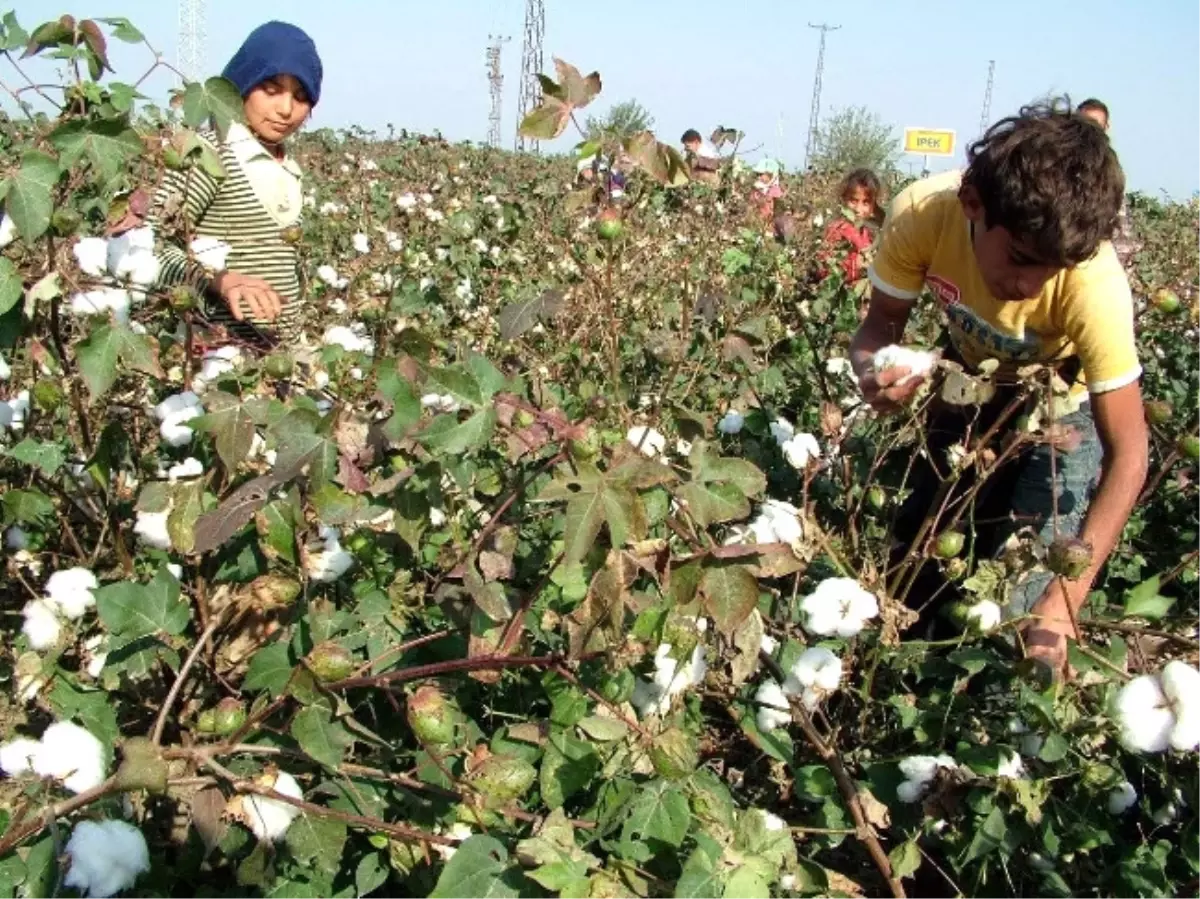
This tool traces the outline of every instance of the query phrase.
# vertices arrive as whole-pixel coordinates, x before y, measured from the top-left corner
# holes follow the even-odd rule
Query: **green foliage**
[[[585,120],[584,129],[587,140],[601,143],[613,141],[622,141],[642,132],[651,130],[654,126],[654,118],[646,108],[634,98],[614,105],[602,116],[590,116]]]
[[[882,178],[895,170],[901,147],[892,127],[883,122],[877,114],[862,106],[854,106],[830,112],[818,126],[812,158],[806,163],[812,170],[843,174],[857,168],[869,168]]]

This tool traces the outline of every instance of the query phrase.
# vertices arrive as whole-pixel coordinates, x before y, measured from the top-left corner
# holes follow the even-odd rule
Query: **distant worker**
[[[875,240],[877,230],[884,220],[881,202],[882,188],[879,179],[871,169],[861,168],[852,171],[842,180],[838,196],[842,208],[826,230],[819,258],[822,264],[821,277],[827,276],[830,264],[845,252],[840,264],[847,283],[853,283],[866,276],[865,254]]]
[[[689,129],[681,136],[681,142],[692,169],[694,179],[706,183],[715,183],[719,180],[717,173],[721,160],[720,154],[710,141],[704,140],[696,129]]]
[[[1123,197],[1119,213],[1117,227],[1112,238],[1112,242],[1123,267],[1128,268],[1140,246],[1134,233],[1128,212],[1127,198]],[[1075,112],[1096,123],[1107,133],[1110,127],[1110,117],[1108,107],[1100,99],[1090,98],[1079,104]]]
[[[750,198],[751,203],[756,209],[763,220],[770,223],[773,219],[775,203],[783,194],[780,178],[781,167],[777,160],[766,158],[759,161],[754,167],[755,177],[753,191]]]

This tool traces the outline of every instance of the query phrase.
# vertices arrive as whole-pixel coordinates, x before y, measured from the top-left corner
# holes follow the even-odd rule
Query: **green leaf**
[[[56,836],[49,833],[30,847],[25,857],[25,876],[21,891],[22,897],[41,897],[54,895],[59,873],[56,852]]]
[[[577,722],[577,726],[592,739],[604,742],[610,742],[624,739],[628,734],[630,725],[619,719],[592,715]]]
[[[112,758],[112,747],[116,745],[120,735],[115,711],[109,700],[109,694],[102,690],[85,689],[60,676],[56,679],[47,700],[61,719],[75,719],[101,742],[106,761]]]
[[[758,600],[758,582],[749,568],[743,564],[718,563],[705,566],[700,583],[702,598],[702,608],[711,616],[718,631],[727,636],[731,635],[737,630],[756,608]]]
[[[660,841],[674,847],[681,846],[691,826],[691,814],[686,795],[678,788],[661,779],[653,783],[634,799],[622,831],[623,839],[632,839],[637,836]]]
[[[195,525],[203,511],[204,484],[200,479],[191,482],[175,485],[173,492],[173,503],[167,519],[167,529],[172,547],[182,553],[192,553],[195,541]]]
[[[0,315],[4,314],[14,307],[21,298],[23,290],[23,282],[14,264],[8,258],[0,258]]]
[[[1159,576],[1155,575],[1132,589],[1128,592],[1125,600],[1123,617],[1128,618],[1137,617],[1152,620],[1160,619],[1166,615],[1175,603],[1174,599],[1159,594],[1160,581]]]
[[[543,801],[549,809],[561,808],[565,801],[587,787],[599,769],[601,764],[599,756],[591,745],[566,733],[552,737],[545,749],[539,775],[539,783]]]
[[[20,462],[35,467],[48,477],[53,476],[65,462],[65,453],[59,444],[47,442],[41,442],[27,437],[15,446],[3,453]]]
[[[12,524],[33,524],[49,522],[54,518],[55,507],[50,498],[38,489],[16,489],[10,488],[0,493],[0,504],[3,508],[5,522]]]
[[[731,872],[727,878],[723,895],[727,899],[770,899],[770,885],[767,875],[767,866],[762,863],[752,865],[747,863],[753,859],[747,857],[742,865]]]
[[[59,178],[61,170],[58,162],[47,154],[31,149],[22,158],[21,168],[10,178],[5,207],[22,239],[29,243],[42,236],[48,228],[53,208],[53,190]]]
[[[316,705],[311,705],[299,712],[292,723],[291,734],[297,741],[304,752],[319,762],[331,768],[336,768],[342,761],[346,751],[354,742],[353,738],[340,723],[336,722],[328,710]]]
[[[258,513],[259,529],[264,551],[270,557],[281,559],[293,565],[297,565],[296,541],[295,537],[296,523],[295,505],[289,500],[277,499],[268,504]]]
[[[60,152],[61,165],[66,168],[73,168],[77,166],[81,158],[86,157],[106,182],[118,175],[131,160],[139,157],[143,151],[142,143],[137,133],[121,118],[104,120],[86,121],[76,120],[67,122],[56,129],[49,136],[50,141]]]
[[[721,846],[705,833],[697,833],[696,838],[697,846],[684,863],[681,874],[676,884],[674,895],[678,899],[707,899],[711,897],[722,896],[724,892],[723,870],[717,866],[722,854]]]
[[[309,477],[315,489],[332,479],[337,470],[339,451],[336,441],[324,431],[328,424],[314,411],[306,409],[294,409],[289,412],[270,429],[278,446],[275,471],[299,470],[304,465],[310,465]]]
[[[745,460],[720,456],[706,441],[698,440],[693,443],[689,459],[692,470],[692,480],[680,488],[680,495],[688,504],[688,512],[704,527],[715,523],[745,518],[750,512],[749,498],[760,495],[766,488],[765,475],[753,464]]]
[[[386,859],[378,852],[370,852],[362,857],[356,867],[354,876],[357,895],[361,897],[369,896],[389,880],[391,868]]]
[[[504,375],[484,356],[471,350],[467,356],[467,367],[476,380],[480,387],[484,401],[489,401],[496,394],[506,389],[508,382]]]
[[[502,340],[512,340],[536,326],[540,322],[550,321],[562,307],[563,293],[557,290],[547,290],[535,298],[527,301],[513,303],[505,307],[497,316]]]
[[[131,43],[140,43],[144,41],[144,35],[125,17],[110,17],[108,18],[100,18],[99,21],[112,27],[112,36],[124,42]]]
[[[190,426],[213,435],[217,452],[227,469],[234,472],[237,467],[249,454],[256,432],[254,419],[246,405],[238,398],[223,391],[210,391],[204,396],[207,414],[193,421]]]
[[[907,878],[917,871],[922,861],[922,856],[915,840],[909,840],[894,848],[889,854],[889,859],[895,876],[899,878]]]
[[[513,883],[514,877],[508,863],[508,854],[503,844],[492,836],[474,835],[463,842],[442,870],[434,890],[429,894],[431,899],[457,899],[461,897],[498,897],[518,897],[522,891]]]
[[[220,136],[224,138],[230,124],[242,120],[244,105],[239,91],[232,83],[222,77],[211,77],[202,83],[196,82],[189,83],[185,90],[183,102],[184,123],[189,127],[198,128],[211,118]]]
[[[997,807],[993,807],[976,831],[967,852],[967,861],[973,861],[990,853],[1003,844],[1007,831],[1007,826],[1003,812]]]
[[[300,815],[286,831],[286,845],[297,862],[305,867],[315,867],[333,870],[338,868],[348,835],[347,826],[344,822],[313,815]]]
[[[279,640],[258,651],[252,658],[242,685],[245,691],[267,690],[273,697],[282,693],[291,677],[294,665],[289,653],[287,641]]]
[[[104,324],[97,328],[82,342],[76,345],[76,357],[93,403],[107,392],[115,381],[118,371],[118,362],[125,367],[158,377],[163,375],[156,357],[155,346],[149,336],[137,334],[126,324]]]
[[[165,568],[146,586],[127,581],[108,584],[95,591],[98,614],[106,627],[116,635],[132,638],[162,633],[178,635],[186,628],[191,616],[191,606],[182,598],[179,583]]]
[[[449,414],[437,416],[424,431],[418,435],[418,439],[429,448],[450,455],[459,455],[468,451],[481,448],[488,442],[496,425],[497,415],[495,408],[491,407],[478,411],[460,425],[454,416]]]
[[[464,406],[478,407],[483,405],[485,400],[483,388],[474,373],[458,365],[442,368],[431,368],[426,371],[427,377],[426,390],[450,396]]]

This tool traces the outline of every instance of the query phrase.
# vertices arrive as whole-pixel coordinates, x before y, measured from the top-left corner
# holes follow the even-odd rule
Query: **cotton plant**
[[[125,821],[107,819],[100,821],[84,820],[76,824],[65,849],[69,865],[63,884],[91,897],[111,897],[122,891],[134,886],[139,876],[150,869],[150,858],[147,844],[141,830]]]
[[[855,579],[844,577],[832,577],[822,581],[815,590],[801,601],[801,609],[805,616],[805,629],[811,633],[823,636],[853,637],[860,633],[868,621],[879,614],[879,604],[875,595],[865,589]]]
[[[59,781],[70,792],[79,794],[100,786],[108,776],[102,744],[90,731],[69,721],[59,721],[48,726],[39,740],[19,737],[0,746],[0,767],[10,778],[31,774]]]
[[[1200,670],[1181,661],[1172,660],[1158,673],[1138,676],[1123,686],[1115,698],[1114,715],[1120,730],[1120,742],[1132,752],[1159,753],[1167,750],[1192,751],[1200,744]]]
[[[660,644],[656,649],[654,657],[654,673],[650,680],[638,678],[630,700],[640,717],[667,714],[676,697],[703,682],[708,670],[704,645],[698,641],[689,658],[682,662],[672,657],[673,645],[669,643]],[[708,620],[700,618],[690,623],[700,635],[707,631]]]
[[[80,566],[54,572],[47,581],[42,598],[29,601],[22,610],[24,620],[22,631],[33,649],[39,651],[49,649],[57,645],[61,635],[62,619],[77,621],[96,604],[94,592],[100,584],[93,572]]]

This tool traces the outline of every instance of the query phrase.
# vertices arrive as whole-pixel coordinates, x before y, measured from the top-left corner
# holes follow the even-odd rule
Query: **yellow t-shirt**
[[[1105,240],[1091,260],[1061,271],[1044,285],[1039,295],[1020,301],[999,301],[991,295],[978,268],[968,222],[957,195],[962,172],[954,171],[918,181],[898,194],[892,204],[868,278],[877,289],[895,298],[915,300],[923,287],[927,285],[945,313],[949,337],[964,361],[973,368],[990,357],[999,361],[1005,370],[1034,362],[1055,362],[1078,355],[1082,368],[1074,393],[1105,393],[1133,383],[1141,374],[1134,338],[1133,305],[1128,280],[1111,244]]]

